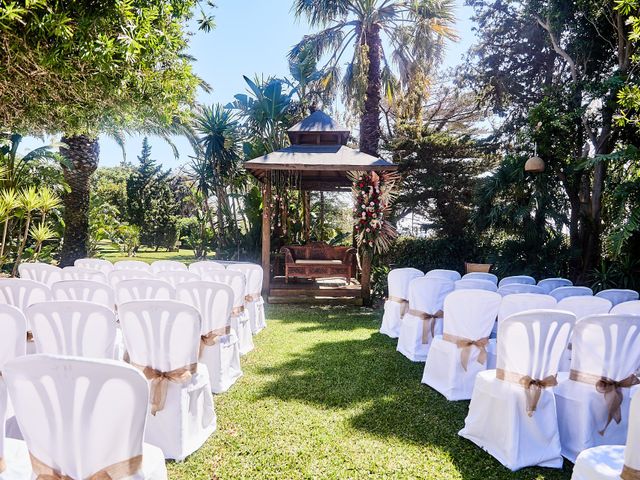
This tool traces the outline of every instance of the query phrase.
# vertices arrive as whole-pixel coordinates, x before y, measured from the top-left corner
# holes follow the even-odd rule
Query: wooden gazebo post
[[[263,274],[263,283],[262,290],[264,295],[268,295],[270,288],[271,273],[270,256],[271,244],[270,246],[271,228],[271,179],[268,175],[263,182],[263,201],[262,224],[262,253],[261,251]]]

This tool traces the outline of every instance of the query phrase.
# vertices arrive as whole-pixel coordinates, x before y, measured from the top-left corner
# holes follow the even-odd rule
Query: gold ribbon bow
[[[422,339],[422,344],[427,344],[430,338],[433,338],[435,335],[435,329],[436,319],[443,318],[443,311],[439,309],[436,313],[430,314],[419,310],[411,309],[406,312],[423,320]]]
[[[400,305],[400,318],[403,318],[404,316],[407,312],[409,305],[409,301],[401,297],[390,295],[387,300],[392,302],[399,303]]]
[[[238,307],[233,307],[231,311],[231,318],[238,317],[244,312],[244,306],[236,306]]]
[[[201,335],[200,339],[199,359],[201,356],[203,351],[206,346],[213,346],[218,340],[221,336],[228,335],[231,331],[231,326],[226,326],[211,330],[211,331],[204,335]]]
[[[550,375],[543,379],[535,379],[527,375],[523,375],[501,369],[496,369],[496,377],[499,379],[519,384],[524,387],[525,391],[526,404],[526,408],[528,416],[531,417],[536,410],[543,389],[556,386],[557,384],[557,380],[556,375]]]
[[[640,480],[640,470],[629,467],[626,465],[624,465],[621,473],[620,476],[622,480]]]
[[[249,303],[260,300],[261,294],[260,292],[259,292],[257,293],[249,294],[245,295],[245,302]]]
[[[576,381],[594,385],[597,391],[603,394],[608,411],[608,415],[607,422],[602,430],[598,432],[602,437],[613,419],[618,424],[622,421],[621,407],[623,400],[622,388],[628,388],[640,384],[640,380],[635,374],[631,374],[626,378],[618,381],[574,370],[571,370],[569,379]]]
[[[141,370],[147,379],[151,381],[150,389],[151,391],[151,414],[154,415],[163,409],[165,404],[168,386],[168,382],[179,383],[185,383],[191,380],[193,374],[197,373],[197,363],[195,363],[166,372],[161,371],[148,366],[139,365],[132,363],[130,364]]]
[[[141,454],[123,461],[113,464],[102,469],[88,477],[84,480],[119,480],[133,475],[141,469],[143,458]],[[61,473],[41,461],[31,454],[30,455],[33,473],[36,475],[36,480],[76,480],[71,477]]]
[[[461,354],[460,358],[462,367],[466,373],[468,367],[468,363],[470,358],[472,347],[477,347],[480,351],[477,358],[477,362],[482,365],[486,364],[488,354],[486,348],[489,342],[489,338],[487,337],[481,338],[476,340],[472,340],[467,338],[461,337],[447,333],[443,333],[443,340],[455,344],[459,350],[461,348]]]

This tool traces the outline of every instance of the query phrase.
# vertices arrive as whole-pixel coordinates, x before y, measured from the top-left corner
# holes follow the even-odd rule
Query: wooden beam
[[[372,253],[362,249],[361,264],[361,278],[360,280],[361,284],[363,304],[366,306],[371,306],[371,277],[372,257]]]
[[[311,223],[310,200],[310,191],[302,191],[303,199],[304,224],[304,238],[305,242],[309,242],[310,240]]]
[[[270,290],[271,270],[270,266],[271,260],[270,256],[271,252],[270,238],[271,234],[271,181],[270,177],[266,177],[263,187],[263,201],[262,224],[262,256],[263,282],[262,291],[263,295],[268,295]]]

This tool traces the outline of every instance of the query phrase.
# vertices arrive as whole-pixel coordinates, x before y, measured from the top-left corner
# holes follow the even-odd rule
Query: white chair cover
[[[168,283],[162,280],[152,279],[133,279],[129,280],[121,280],[115,287],[115,292],[116,304],[120,305],[127,302],[135,300],[170,300],[175,299],[175,288]]]
[[[116,323],[116,317],[113,310],[105,306],[83,301],[53,301],[34,304],[27,308],[27,316],[33,332],[37,353],[111,359],[115,359]]]
[[[158,260],[151,263],[150,268],[152,272],[156,274],[169,271],[187,271],[188,269],[186,265],[181,262],[176,261],[172,260]]]
[[[637,301],[632,301],[620,303],[612,307],[610,313],[623,314],[627,314],[640,315],[640,300],[635,300]]]
[[[150,265],[145,262],[137,260],[123,260],[113,263],[114,270],[131,270],[140,271],[151,272]]]
[[[54,283],[62,279],[61,270],[59,267],[52,265],[38,262],[36,263],[23,263],[18,266],[18,270],[20,278],[31,280],[42,283],[50,287]]]
[[[425,275],[426,277],[431,278],[435,277],[436,278],[440,278],[447,279],[453,281],[461,280],[461,276],[459,272],[453,270],[441,269],[434,269],[429,271]]]
[[[165,404],[156,414],[148,416],[145,438],[148,442],[161,448],[166,458],[181,460],[199,448],[216,429],[216,421],[207,368],[198,362],[201,326],[200,315],[194,307],[174,300],[141,300],[124,303],[119,308],[120,321],[130,362],[140,368],[149,367],[160,372],[171,372],[185,367],[197,370],[183,383],[168,380]],[[150,397],[153,402],[154,394],[153,389]]]
[[[638,292],[633,290],[627,289],[608,289],[597,292],[595,296],[607,299],[611,302],[613,306],[626,302],[638,300],[639,296]]]
[[[502,287],[507,285],[514,284],[536,285],[536,281],[533,277],[526,275],[516,275],[512,276],[508,276],[501,279],[498,284],[498,287]],[[523,293],[525,292],[520,292]]]
[[[442,334],[442,312],[445,297],[453,291],[454,285],[453,281],[438,276],[430,277],[425,277],[413,279],[409,285],[408,299],[409,303],[409,310],[403,319],[398,340],[397,350],[412,361],[417,362],[426,361],[429,348],[432,342],[431,333]],[[433,319],[424,319],[424,314],[435,315],[440,311],[440,318]],[[418,317],[413,312],[422,312]]]
[[[74,265],[79,267],[84,268],[101,271],[104,275],[108,277],[109,273],[114,270],[113,264],[109,261],[103,259],[89,258],[84,258],[75,260]]]
[[[0,473],[0,478],[29,478],[30,472],[27,465],[21,468],[26,471],[26,476],[19,477],[21,466],[24,462],[20,461],[20,455],[13,451],[15,445],[6,445],[13,442],[5,440],[5,422],[7,418],[8,406],[8,396],[5,381],[2,375],[6,363],[15,358],[26,354],[25,342],[27,327],[26,318],[20,310],[13,306],[0,304],[0,460],[4,459],[7,469],[4,474]]]
[[[194,273],[200,275],[205,271],[214,270],[225,270],[225,265],[214,261],[204,260],[206,261],[198,261],[190,264],[188,268],[189,271]]]
[[[18,278],[8,278],[4,279],[0,279],[0,304],[8,304],[16,307],[24,314],[26,314],[26,310],[29,305],[39,302],[47,301],[51,301],[51,290],[44,284],[36,281]],[[35,345],[31,338],[28,342],[26,337],[27,347],[27,353],[35,353]],[[32,333],[27,320],[27,328],[29,336]]]
[[[456,281],[454,285],[455,290],[471,289],[474,290],[484,290],[492,292],[497,292],[497,285],[491,281],[486,280],[477,278],[463,278],[463,279]]]
[[[408,290],[409,284],[413,279],[425,276],[423,272],[414,268],[398,268],[390,271],[387,278],[389,297],[385,302],[384,307],[384,312],[380,332],[392,338],[397,338],[400,333],[401,320],[406,312],[408,305]]]
[[[509,469],[516,470],[529,466],[562,467],[562,461],[554,395],[550,388],[540,389],[540,397],[534,412],[530,416],[527,411],[528,404],[524,386],[511,380],[525,376],[542,381],[556,375],[559,361],[568,340],[575,317],[572,313],[553,310],[530,310],[510,316],[500,323],[498,334],[498,370],[486,370],[477,375],[465,427],[458,433],[488,452]],[[508,378],[504,380],[496,377],[502,370]],[[532,394],[537,389],[532,386]]]
[[[640,472],[640,393],[635,393],[631,401],[629,428],[626,443],[626,447],[609,445],[590,448],[581,452],[578,456],[573,471],[572,480],[620,480],[624,468],[636,471],[636,478],[629,474],[622,478],[626,480],[637,478],[637,472]]]
[[[548,294],[555,289],[560,287],[567,286],[571,286],[573,285],[572,281],[561,277],[555,278],[549,278],[540,280],[537,285],[543,289],[545,294]]]
[[[162,273],[161,278],[165,281],[171,284],[174,288],[179,285],[191,282],[196,282],[201,280],[199,275],[192,272],[186,271],[166,271]]]
[[[54,284],[51,289],[53,300],[60,301],[72,300],[89,302],[107,307],[114,311],[115,305],[115,293],[110,285],[100,282],[85,280],[64,280]]]
[[[107,276],[101,271],[93,269],[77,266],[70,266],[62,269],[61,280],[80,280],[95,281],[100,282],[107,283]]]
[[[212,390],[215,394],[227,391],[242,375],[239,346],[237,335],[230,322],[231,311],[233,307],[234,293],[230,286],[213,282],[199,281],[180,285],[176,288],[176,299],[195,307],[199,312],[202,320],[201,335],[205,335],[215,332],[212,336],[214,341],[213,345],[201,345],[200,362],[207,366]]]
[[[249,263],[237,263],[228,265],[227,270],[234,270],[242,272],[245,276],[246,282],[246,286],[245,307],[248,312],[251,330],[254,335],[263,330],[266,326],[266,320],[264,308],[264,300],[262,296],[263,270],[261,266]]]
[[[223,270],[217,269],[203,269],[201,273],[202,280],[220,283],[230,286],[234,292],[234,296],[233,307],[231,315],[231,324],[238,337],[240,354],[245,355],[254,349],[254,345],[249,316],[244,306],[245,304],[246,280],[244,275],[240,272],[227,269]]]
[[[471,279],[472,280],[484,280],[492,282],[496,287],[498,282],[498,277],[494,274],[486,272],[471,272],[462,276],[463,280]]]
[[[450,293],[444,300],[443,336],[437,336],[433,341],[426,360],[422,381],[442,394],[449,400],[457,400],[470,399],[477,373],[486,369],[488,340],[502,300],[501,296],[494,292],[483,290],[459,290]],[[465,346],[465,341],[477,341],[476,345]]]
[[[600,445],[624,445],[627,434],[630,388],[617,388],[622,396],[620,424],[614,420],[608,423],[609,411],[605,395],[597,391],[595,382],[602,377],[616,381],[622,381],[633,375],[640,363],[640,317],[630,315],[600,314],[586,317],[577,322],[573,330],[572,341],[571,376],[562,382],[555,389],[563,456],[573,462],[582,450]]]
[[[569,286],[565,287],[559,287],[551,291],[550,295],[554,297],[558,302],[565,298],[573,296],[592,296],[593,292],[590,288],[582,286]]]
[[[124,280],[139,279],[156,279],[155,275],[149,271],[139,270],[115,270],[108,274],[108,282],[114,289],[119,282]]]
[[[528,284],[508,283],[508,284],[500,286],[497,291],[500,295],[505,296],[515,294],[538,294],[542,295],[546,293],[542,288],[534,284]]]
[[[143,375],[131,367],[118,361],[74,358],[46,355],[31,355],[17,358],[6,365],[4,374],[20,428],[29,451],[38,461],[60,473],[74,479],[85,479],[110,466],[142,455],[142,467],[130,479],[166,480],[167,474],[163,456],[159,449],[143,443],[149,389]],[[29,458],[25,448],[23,461],[29,465]]]

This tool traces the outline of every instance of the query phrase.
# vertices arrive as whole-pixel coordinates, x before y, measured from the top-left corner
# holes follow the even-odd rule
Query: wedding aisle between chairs
[[[572,464],[565,461],[563,469],[527,468],[514,473],[509,471],[490,455],[458,435],[468,411],[469,401],[449,402],[433,389],[420,383],[425,364],[411,362],[396,351],[396,341],[378,333],[381,311],[352,307],[270,305],[267,311],[270,326],[255,337],[256,348],[242,359],[243,377],[228,391],[215,397],[219,428],[206,444],[182,463],[168,462],[169,478],[173,480],[214,479],[366,479],[375,478],[396,479],[569,480]]]

